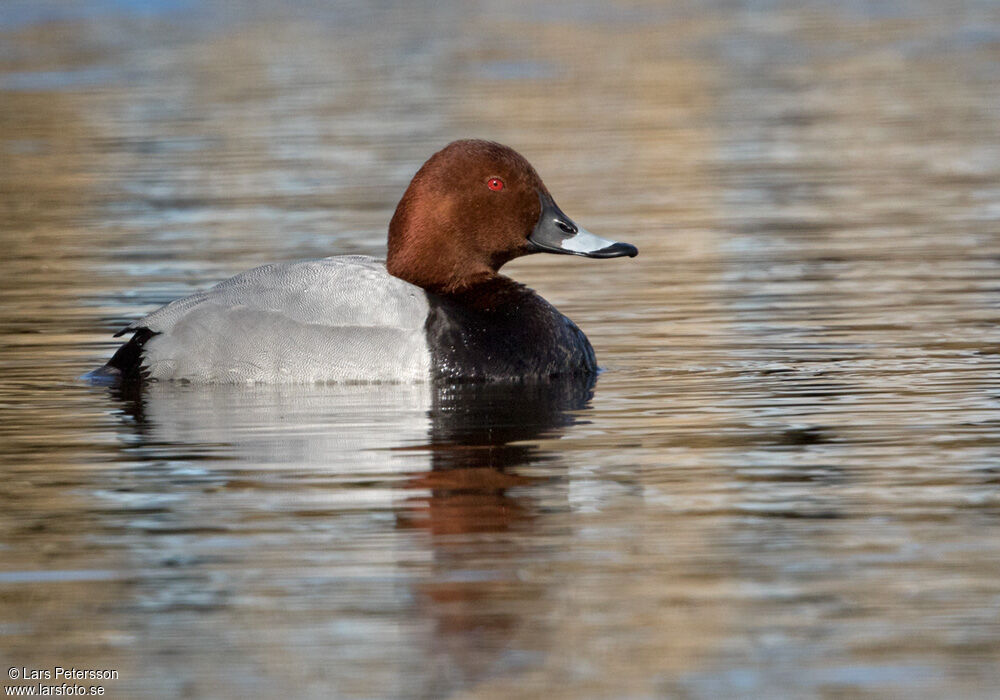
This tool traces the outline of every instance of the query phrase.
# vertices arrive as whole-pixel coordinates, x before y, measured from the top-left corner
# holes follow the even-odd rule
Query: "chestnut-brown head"
[[[495,276],[500,267],[513,258],[536,252],[549,252],[600,257],[636,256],[634,246],[602,239],[579,228],[559,210],[538,174],[525,158],[509,147],[482,140],[455,141],[433,155],[417,172],[396,209],[389,227],[387,268],[391,274],[432,291],[443,293],[456,292]]]

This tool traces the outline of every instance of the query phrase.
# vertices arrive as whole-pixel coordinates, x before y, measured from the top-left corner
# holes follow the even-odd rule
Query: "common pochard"
[[[580,329],[536,293],[497,272],[513,258],[540,252],[607,258],[638,255],[634,245],[603,239],[579,227],[561,211],[533,167],[512,148],[481,140],[460,140],[435,153],[414,175],[389,224],[387,261],[365,256],[346,256],[268,265],[249,270],[202,292],[169,303],[120,331],[134,334],[94,376],[124,381],[183,380],[194,382],[319,382],[504,381],[596,372],[594,349]]]

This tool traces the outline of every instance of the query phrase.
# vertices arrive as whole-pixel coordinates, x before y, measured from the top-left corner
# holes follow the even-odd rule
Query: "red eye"
[[[490,178],[487,184],[490,189],[494,191],[499,191],[503,189],[504,185],[503,181],[497,178]]]

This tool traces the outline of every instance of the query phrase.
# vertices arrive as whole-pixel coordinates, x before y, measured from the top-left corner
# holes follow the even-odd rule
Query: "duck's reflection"
[[[433,574],[414,587],[419,613],[432,621],[435,633],[429,642],[437,663],[427,680],[430,692],[438,694],[470,684],[498,670],[501,665],[509,671],[535,660],[528,650],[514,642],[522,628],[528,627],[546,597],[543,587],[522,579],[520,569],[532,561],[538,542],[532,533],[534,522],[544,511],[531,485],[554,480],[553,471],[537,468],[554,458],[530,441],[558,434],[577,419],[574,412],[586,407],[592,395],[593,381],[567,379],[556,382],[517,386],[469,385],[442,388],[435,393],[431,414],[430,440],[431,470],[412,478],[409,485],[428,495],[412,498],[397,519],[402,528],[419,528],[430,533],[433,546]],[[547,474],[540,476],[522,473],[527,466]]]
[[[552,382],[514,385],[469,384],[440,387],[434,392],[430,416],[429,443],[424,447],[430,452],[430,470],[410,479],[409,486],[427,491],[429,496],[414,500],[401,522],[408,526],[424,528],[435,534],[447,534],[498,531],[531,514],[511,493],[511,489],[532,484],[540,478],[516,473],[516,467],[543,462],[551,458],[528,441],[557,434],[577,419],[573,412],[585,408],[592,395],[593,379],[568,378]]]
[[[597,378],[590,376],[573,376],[541,382],[512,384],[386,385],[280,386],[205,386],[159,383],[114,387],[110,390],[122,413],[132,421],[133,436],[141,442],[228,445],[234,449],[230,457],[260,458],[262,445],[277,449],[294,447],[294,454],[277,452],[273,456],[281,462],[293,458],[337,466],[340,453],[361,448],[430,455],[428,469],[441,475],[427,475],[423,486],[433,488],[435,484],[447,490],[479,475],[483,485],[496,484],[511,467],[547,459],[528,441],[556,436],[579,419],[575,413],[587,407]]]
[[[522,572],[550,554],[545,533],[546,514],[565,505],[565,484],[557,454],[538,445],[541,439],[555,438],[579,419],[592,396],[595,378],[584,377],[530,384],[506,385],[285,387],[186,387],[154,384],[139,392],[119,392],[122,410],[131,417],[131,453],[162,462],[165,456],[182,464],[193,448],[206,468],[205,449],[212,448],[222,459],[216,472],[237,475],[241,483],[268,480],[250,501],[256,528],[262,519],[285,538],[288,547],[272,573],[289,583],[283,590],[243,577],[241,595],[260,598],[265,587],[275,608],[301,603],[291,567],[326,557],[342,561],[356,555],[354,543],[341,552],[340,522],[358,520],[357,502],[371,503],[361,536],[387,547],[387,551],[366,553],[365,562],[391,556],[402,566],[405,601],[393,621],[413,637],[403,659],[392,658],[363,624],[355,629],[354,647],[372,660],[383,659],[385,672],[424,688],[424,694],[440,695],[466,686],[501,668],[520,668],[534,657],[517,639],[538,637],[547,597],[543,584],[524,580]],[[225,487],[184,507],[185,518],[195,518],[218,529],[222,517],[241,517],[235,506],[221,507],[228,494]],[[314,610],[332,625],[343,615],[354,618],[370,601],[345,599],[343,591],[330,590],[328,603]],[[315,525],[316,512],[329,514],[327,526],[336,535],[318,552],[315,540],[297,542],[294,533]],[[289,629],[289,653],[302,654],[300,646],[318,651],[322,646]],[[311,522],[297,522],[288,504],[308,499]],[[259,568],[268,554],[255,555],[252,537],[239,549]],[[330,483],[334,486],[303,490],[302,481]],[[345,497],[351,504],[350,516],[343,516]],[[394,517],[387,523],[384,517],[387,507]],[[373,566],[370,575],[379,576],[382,569]]]

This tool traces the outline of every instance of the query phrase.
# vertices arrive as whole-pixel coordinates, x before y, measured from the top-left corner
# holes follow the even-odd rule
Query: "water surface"
[[[0,10],[0,571],[0,661],[9,666],[118,668],[108,692],[123,697],[567,698],[740,697],[991,697],[1000,683],[1000,19],[994,2],[750,3],[439,3],[416,11],[409,3],[293,3],[279,12],[268,3],[14,0]],[[77,380],[114,351],[113,331],[158,305],[259,263],[336,254],[383,254],[387,220],[414,170],[439,146],[468,135],[508,142],[531,159],[564,210],[587,229],[638,245],[640,258],[602,261],[538,255],[505,268],[571,316],[591,338],[605,372],[595,381],[521,387],[205,387],[158,385],[143,395],[121,395]]]

